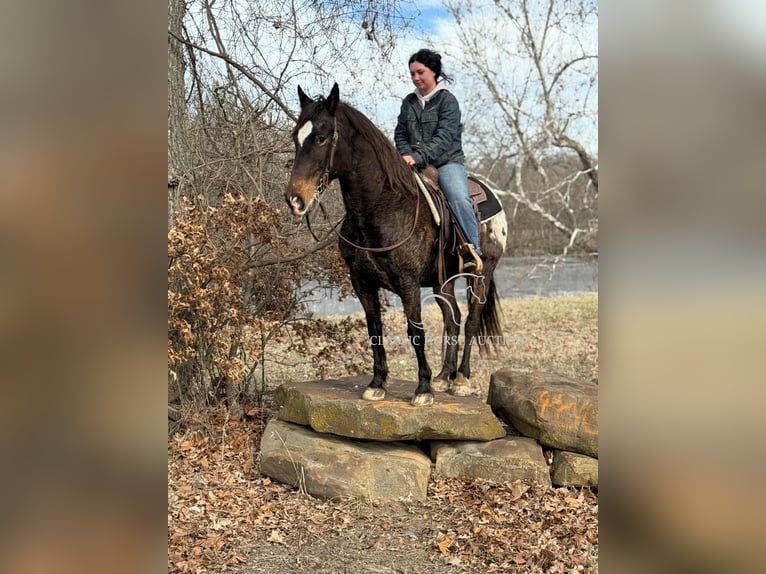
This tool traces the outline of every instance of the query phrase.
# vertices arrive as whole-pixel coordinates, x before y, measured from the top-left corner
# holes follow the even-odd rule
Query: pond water
[[[598,292],[598,257],[579,257],[575,256],[561,257],[546,256],[548,257],[503,257],[495,272],[498,293],[501,298],[517,298],[560,294],[594,292]],[[316,315],[347,314],[362,312],[361,304],[353,295],[340,301],[337,300],[337,291],[333,289],[318,288],[307,285],[304,290],[308,294],[308,309]],[[383,291],[390,307],[401,308],[401,302],[399,297],[387,291]],[[455,289],[462,301],[465,291],[465,280],[459,278]],[[421,290],[426,301],[433,291],[429,288]],[[425,305],[436,303],[432,300]]]

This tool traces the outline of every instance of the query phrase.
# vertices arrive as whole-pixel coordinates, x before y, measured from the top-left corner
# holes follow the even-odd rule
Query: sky
[[[412,5],[403,6],[403,13],[408,16],[416,17],[415,25],[420,32],[426,31],[433,27],[432,22],[435,20],[451,20],[451,16],[444,6],[441,0],[429,0],[425,1],[419,1]]]

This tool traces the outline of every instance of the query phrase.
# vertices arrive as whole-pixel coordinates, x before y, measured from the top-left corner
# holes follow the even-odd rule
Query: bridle
[[[406,237],[392,245],[384,247],[367,247],[356,244],[343,236],[337,229],[345,218],[345,216],[338,221],[332,228],[333,232],[342,240],[348,244],[358,249],[370,252],[387,252],[397,248],[406,243],[412,236],[417,226],[420,204],[420,191],[416,189],[416,195],[417,199],[413,225]],[[317,202],[326,218],[326,213],[321,202],[321,195],[329,188],[330,180],[330,174],[339,137],[337,126],[337,118],[333,116],[333,131],[330,150],[327,162],[319,182],[315,191],[317,196]],[[306,220],[308,229],[315,240],[319,241],[310,226],[309,219],[307,213]]]
[[[333,131],[331,139],[331,146],[326,165],[323,171],[322,176],[316,190],[318,200],[320,196],[329,186],[329,180],[338,140],[337,118],[333,116]]]

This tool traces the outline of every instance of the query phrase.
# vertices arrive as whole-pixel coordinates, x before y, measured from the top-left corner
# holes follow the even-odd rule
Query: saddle
[[[439,245],[438,270],[440,281],[446,280],[444,258],[447,253],[452,254],[457,251],[459,256],[459,268],[462,272],[462,260],[464,255],[469,252],[467,239],[438,183],[438,169],[431,164],[420,170],[416,170],[419,180],[419,185],[430,207],[435,222],[439,229],[437,240]],[[469,175],[468,180],[469,193],[473,202],[474,212],[479,224],[502,211],[502,205],[493,192],[483,183]],[[450,235],[450,227],[453,231],[451,244],[447,245]]]
[[[502,205],[494,192],[484,183],[473,176],[469,174],[468,180],[469,195],[473,201],[474,211],[477,216],[477,220],[481,223],[491,218],[502,210]],[[433,188],[434,192],[443,197],[443,194],[438,184],[438,171],[433,165],[429,165],[418,172],[427,185]],[[437,219],[437,225],[440,223]]]

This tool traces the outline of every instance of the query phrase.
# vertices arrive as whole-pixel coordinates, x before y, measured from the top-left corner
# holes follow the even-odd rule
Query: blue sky
[[[406,16],[415,18],[413,25],[415,29],[421,32],[427,32],[434,27],[429,25],[437,19],[451,20],[451,16],[440,1],[428,1],[426,2],[415,2],[414,5],[407,4],[402,6],[402,13]]]

